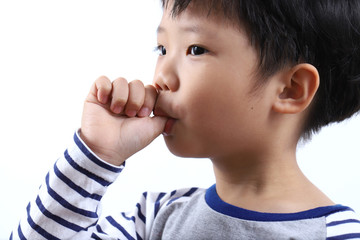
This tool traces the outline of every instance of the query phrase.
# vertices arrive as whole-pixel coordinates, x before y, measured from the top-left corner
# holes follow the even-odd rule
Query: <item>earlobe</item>
[[[303,111],[309,106],[313,99],[315,95],[319,85],[319,75],[317,69],[313,66],[309,64],[298,64],[288,71],[288,73],[284,75],[283,79],[281,79],[279,88],[281,89],[277,95],[276,100],[273,105],[273,110],[280,113],[288,114],[292,114],[299,113]]]

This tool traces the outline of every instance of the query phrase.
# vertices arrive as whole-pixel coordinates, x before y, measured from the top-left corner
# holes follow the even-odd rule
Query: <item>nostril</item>
[[[156,83],[155,86],[156,89],[159,90],[170,90],[168,86],[166,84],[160,85]]]
[[[154,85],[157,91],[158,90],[162,90],[162,89],[159,84],[154,84]]]

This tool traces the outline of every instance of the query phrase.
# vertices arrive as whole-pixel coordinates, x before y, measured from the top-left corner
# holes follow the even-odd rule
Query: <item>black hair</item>
[[[351,116],[360,111],[360,0],[354,0],[227,0],[162,0],[163,8],[171,7],[171,14],[175,17],[185,10],[190,3],[202,7],[210,13],[220,13],[234,23],[241,27],[245,27],[252,45],[258,50],[259,62],[258,70],[263,82],[271,76],[286,66],[294,66],[300,63],[308,63],[317,68],[320,76],[320,85],[312,104],[308,118],[303,130],[303,138],[311,137],[313,132],[317,132],[321,127],[333,122],[339,122]],[[168,6],[171,1],[173,6]]]

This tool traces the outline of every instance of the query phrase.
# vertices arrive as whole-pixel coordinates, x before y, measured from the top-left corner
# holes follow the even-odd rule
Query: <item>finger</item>
[[[123,111],[128,100],[129,92],[129,88],[127,80],[123,78],[118,78],[113,81],[112,86],[112,98],[110,108],[114,113],[118,114],[122,112]]]
[[[157,137],[162,133],[164,132],[165,125],[167,121],[167,119],[168,118],[164,117],[155,116],[155,117],[144,119],[147,121],[147,125],[148,127],[143,129],[143,131],[138,135],[143,135],[139,137],[144,140],[143,144],[143,147],[147,146],[149,144]]]
[[[111,85],[111,81],[105,76],[101,76],[96,80],[92,86],[91,91],[90,89],[89,97],[93,97],[96,98],[97,101],[103,104],[105,104],[108,102],[112,87]]]
[[[145,117],[150,115],[154,107],[156,100],[157,96],[157,92],[154,86],[150,85],[147,85],[145,88],[145,97],[143,105],[139,111],[138,114],[139,117]]]
[[[128,86],[129,86],[129,94],[128,101],[125,108],[125,114],[130,117],[134,117],[143,105],[145,97],[145,88],[142,82],[138,80],[133,80],[135,81],[130,82]]]
[[[165,125],[167,121],[167,118],[165,117],[160,117],[156,116],[151,118],[153,125],[153,137],[155,138],[160,135],[160,134],[164,132]]]

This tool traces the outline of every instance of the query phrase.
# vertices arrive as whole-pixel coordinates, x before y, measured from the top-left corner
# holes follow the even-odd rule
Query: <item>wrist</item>
[[[119,156],[119,154],[109,149],[106,149],[98,147],[89,140],[83,132],[79,128],[78,135],[79,139],[80,139],[86,148],[92,152],[94,156],[100,160],[107,163],[118,167],[124,164],[126,158]]]

